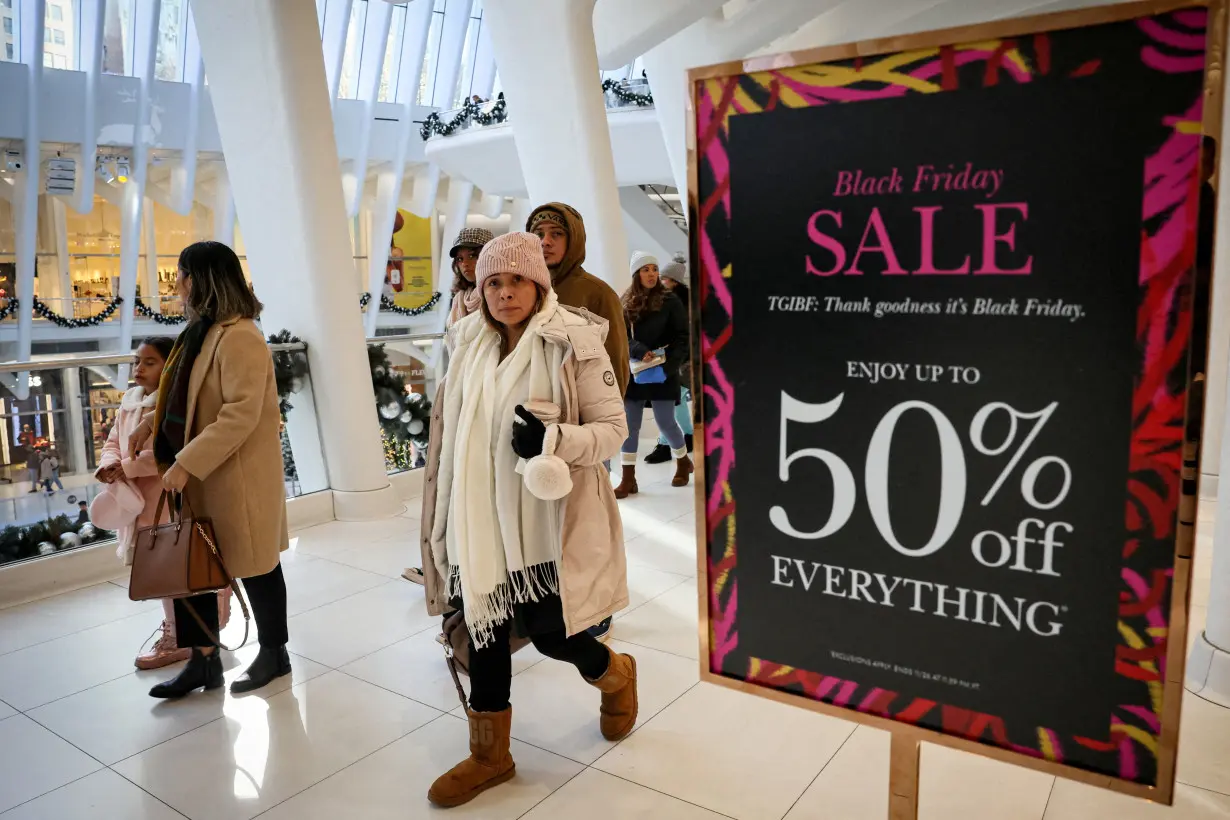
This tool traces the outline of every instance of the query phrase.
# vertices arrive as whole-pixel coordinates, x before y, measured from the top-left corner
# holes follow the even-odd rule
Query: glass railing
[[[368,340],[368,351],[387,472],[394,473],[421,467],[425,462],[432,404],[436,395],[436,389],[447,365],[443,349],[443,333],[429,334],[402,334],[376,337]]]
[[[132,357],[112,354],[69,354],[19,363],[0,363],[0,566],[115,539],[115,534],[101,529],[90,520],[89,506],[104,486],[95,478],[128,385],[116,389],[113,380],[117,366],[132,362]],[[327,485],[304,344],[270,345],[276,361],[291,363],[297,377],[285,383],[278,381],[285,411],[281,431],[287,498],[327,489]],[[16,398],[18,379],[25,379],[29,394],[24,400]]]
[[[117,389],[113,381],[117,366],[132,362],[129,356],[110,354],[68,354],[18,363],[0,363],[0,566],[113,540],[116,534],[98,528],[90,519],[89,506],[103,487],[95,478],[128,385]],[[422,467],[426,457],[431,405],[447,365],[442,334],[387,335],[368,340],[369,359],[381,428],[389,473]],[[315,407],[313,379],[304,343],[271,344],[282,414],[281,436],[286,494],[289,499],[329,488]],[[18,379],[25,380],[28,396],[18,400]]]

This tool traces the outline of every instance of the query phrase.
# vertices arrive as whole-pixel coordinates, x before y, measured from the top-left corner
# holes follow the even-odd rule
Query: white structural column
[[[484,22],[489,28],[502,86],[508,100],[516,144],[529,198],[536,205],[549,201],[567,202],[584,216],[588,238],[586,269],[610,283],[626,281],[628,250],[616,182],[609,127],[602,94],[593,26],[594,0],[536,0],[533,15],[518,0],[488,0],[484,4]]]
[[[362,104],[362,111],[357,152],[343,176],[343,187],[346,197],[348,215],[353,216],[358,215],[366,182],[371,133],[375,109],[386,52],[392,11],[392,5],[388,3],[368,3],[364,30],[361,34],[363,46],[359,68],[357,100]]]
[[[1205,628],[1195,641],[1186,671],[1187,688],[1205,699],[1230,708],[1230,482],[1219,482],[1216,520],[1211,543],[1198,544],[1195,564],[1199,564],[1199,550],[1212,547],[1213,552],[1210,589]],[[1230,432],[1223,427],[1220,457],[1220,465],[1230,464]],[[1224,249],[1219,247],[1218,258],[1225,258]],[[1222,385],[1230,385],[1230,380],[1225,380]]]
[[[236,210],[228,173],[224,166],[219,165],[214,181],[213,202],[213,227],[212,236],[214,240],[233,247],[235,243]]]
[[[524,231],[529,217],[533,210],[533,206],[529,199],[518,197],[513,200],[510,210],[510,231]]]
[[[399,113],[397,150],[393,162],[382,166],[377,173],[375,200],[371,209],[371,234],[376,237],[391,237],[401,196],[411,142],[418,137],[413,115],[432,9],[432,4],[420,3],[408,10],[402,42],[402,50],[396,95]],[[387,246],[382,238],[378,246],[369,246],[369,261],[367,292],[373,296],[364,315],[365,334],[369,337],[375,336],[381,307],[379,297],[382,292],[387,262]]]
[[[448,253],[458,233],[466,224],[472,202],[475,188],[474,184],[458,177],[450,178],[446,203],[445,218],[440,237],[440,259],[438,279],[440,293],[447,294],[453,281],[452,260]],[[447,315],[446,309],[441,318]],[[442,300],[449,298],[442,295]]]
[[[441,29],[438,54],[435,63],[435,75],[432,81],[432,105],[444,109],[451,109],[455,103],[454,99],[466,34],[474,0],[452,0],[447,4]]]
[[[650,82],[677,189],[683,194],[687,188],[686,107],[688,90],[687,68],[747,57],[754,50],[841,5],[838,0],[778,0],[774,4],[750,3],[728,19],[719,14],[702,18],[645,53],[643,63]],[[866,3],[843,4],[865,14]]]
[[[158,23],[162,0],[138,0],[135,4],[134,73],[138,81],[136,115],[133,131],[133,151],[131,157],[131,179],[121,184],[121,231],[119,297],[124,301],[119,311],[120,334],[116,347],[117,352],[126,353],[132,351],[132,334],[143,217],[149,168],[148,164],[150,143],[156,139],[151,126],[152,98],[155,77]],[[130,366],[119,365],[113,384],[118,390],[127,387]]]
[[[95,172],[97,141],[97,113],[102,63],[105,3],[88,3],[81,6],[79,70],[85,77],[84,103],[80,116],[80,152],[72,203],[73,209],[80,213],[89,213],[94,205]]]
[[[80,387],[81,381],[81,368],[66,368],[61,373],[68,420],[68,430],[62,434],[61,439],[64,443],[61,452],[66,462],[64,473],[80,473],[88,471],[85,449],[86,426]]]
[[[142,235],[145,260],[144,272],[145,274],[141,289],[143,302],[153,311],[160,313],[161,309],[158,274],[159,270],[157,250],[155,210],[155,203],[147,198],[144,206]],[[191,163],[196,164],[194,158]]]
[[[247,256],[257,292],[268,305],[261,324],[270,333],[286,328],[307,342],[318,426],[338,520],[357,520],[389,516],[402,510],[385,472],[360,314],[355,303],[352,254],[316,11],[312,4],[294,0],[215,0],[195,5],[196,24],[238,216],[243,226]]]
[[[22,167],[16,174],[16,195],[13,201],[16,261],[16,294],[21,303],[18,312],[18,342],[16,356],[18,360],[29,360],[32,346],[34,282],[37,248],[37,210],[41,173],[40,99],[41,93],[45,3],[41,0],[23,0],[20,6],[21,57],[27,71],[25,120]],[[8,382],[18,399],[28,398],[28,373],[17,373],[15,383]]]

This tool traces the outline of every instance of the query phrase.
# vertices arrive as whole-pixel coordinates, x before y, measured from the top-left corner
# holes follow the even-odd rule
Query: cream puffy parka
[[[622,522],[604,461],[616,454],[628,431],[618,380],[604,346],[608,323],[586,311],[561,306],[554,316],[543,325],[541,333],[546,342],[565,347],[559,376],[562,386],[561,424],[548,426],[548,437],[557,436],[555,454],[570,466],[573,488],[560,507],[563,519],[560,573],[560,593],[566,633],[573,636],[627,606],[628,596]],[[453,488],[438,485],[444,402],[444,383],[440,384],[433,407],[424,485],[421,536],[422,563],[428,612],[437,616],[449,610],[444,580],[438,567],[447,565],[445,538],[433,542],[432,535],[439,499],[447,499]],[[474,342],[484,328],[484,318],[477,314],[452,326],[445,344],[452,351]]]

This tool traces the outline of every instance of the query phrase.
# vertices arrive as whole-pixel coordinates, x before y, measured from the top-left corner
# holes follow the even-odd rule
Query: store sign
[[[1090,12],[1006,24],[956,46],[922,34],[919,49],[752,73],[694,71],[698,291],[704,393],[707,679],[782,692],[849,710],[844,716],[885,719],[1020,753],[1020,760],[1066,764],[1066,774],[1108,776],[1134,793],[1169,802],[1183,658],[1188,560],[1192,534],[1178,522],[1200,190],[1206,170],[1199,167],[1208,13],[1197,7],[1140,17],[1140,7],[1097,10],[1094,26],[1076,27]]]

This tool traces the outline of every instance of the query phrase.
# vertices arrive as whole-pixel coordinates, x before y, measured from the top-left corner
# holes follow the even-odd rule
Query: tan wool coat
[[[254,321],[243,319],[217,323],[209,331],[191,373],[186,424],[190,438],[175,460],[192,476],[185,490],[186,504],[195,518],[211,518],[219,550],[230,574],[239,579],[272,572],[289,544],[286,512],[279,411],[272,356]]]
[[[574,489],[562,502],[563,527],[560,573],[560,596],[567,635],[577,634],[627,606],[628,594],[622,523],[610,479],[603,462],[616,454],[627,435],[627,424],[617,379],[604,346],[608,323],[586,311],[563,307],[542,327],[545,340],[565,347],[559,376],[563,389],[560,424],[547,426],[547,439],[555,438],[555,454],[569,465]],[[452,487],[438,486],[443,418],[444,383],[440,384],[432,412],[428,453],[425,470],[421,538],[422,563],[428,614],[439,615],[449,610],[441,565],[447,563],[445,539],[432,542],[433,527],[441,499],[447,499]],[[473,341],[477,334],[465,331],[482,318],[453,325],[446,343],[450,350]]]

